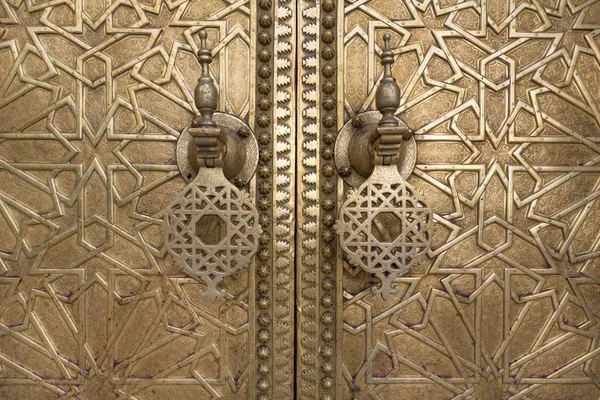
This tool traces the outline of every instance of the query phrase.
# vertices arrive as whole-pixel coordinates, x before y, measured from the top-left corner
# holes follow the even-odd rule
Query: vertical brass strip
[[[293,104],[295,89],[294,71],[295,63],[295,2],[288,0],[279,0],[276,9],[274,48],[275,53],[274,84],[276,91],[273,113],[274,129],[274,162],[272,184],[275,195],[274,208],[275,206],[274,231],[272,242],[272,249],[274,257],[274,263],[272,271],[273,310],[273,399],[290,399],[293,395],[293,362],[294,310],[293,306],[295,298],[293,287],[294,253],[293,249],[295,229],[294,219],[295,197],[295,138],[293,132],[295,118]]]
[[[298,214],[298,226],[296,242],[297,294],[298,301],[297,310],[297,326],[298,336],[296,370],[297,399],[317,399],[318,379],[318,329],[317,324],[318,312],[318,271],[320,260],[318,242],[318,228],[320,211],[319,200],[319,151],[320,143],[318,123],[319,117],[318,97],[320,60],[318,54],[318,42],[320,26],[319,20],[320,10],[315,0],[300,0],[299,7],[298,41],[301,54],[301,64],[298,69],[297,89],[298,137],[298,153],[297,178],[299,195],[297,200]]]
[[[343,399],[343,386],[344,381],[342,373],[343,355],[343,312],[344,308],[343,299],[343,278],[344,264],[343,257],[341,254],[336,260],[336,319],[335,327],[336,337],[336,360],[335,391],[337,399]],[[338,7],[337,12],[338,28],[336,29],[337,43],[337,50],[336,54],[339,66],[337,77],[337,96],[338,100],[336,109],[337,113],[337,118],[339,126],[343,126],[344,122],[344,79],[345,63],[344,40],[345,14],[344,3],[340,2],[342,6]],[[339,216],[339,209],[343,203],[344,193],[344,180],[338,177],[338,188],[335,214]]]
[[[336,0],[323,0],[320,5],[321,11],[320,19],[319,54],[321,60],[320,77],[320,97],[318,107],[321,113],[319,121],[320,125],[320,196],[321,215],[318,222],[320,228],[319,245],[321,260],[319,267],[318,294],[317,302],[320,309],[318,320],[319,350],[319,398],[329,400],[335,398],[335,369],[337,356],[336,335],[336,326],[335,287],[342,282],[336,282],[337,236],[333,228],[337,213],[337,206],[338,175],[333,158],[333,149],[338,130],[339,119],[336,104],[342,99],[337,96],[337,81],[339,73],[339,61],[337,47],[338,9],[344,7],[344,3]]]
[[[271,0],[257,0],[256,29],[253,33],[257,40],[256,51],[256,99],[255,103],[256,117],[256,132],[259,145],[259,164],[257,170],[257,205],[259,209],[259,220],[263,231],[260,237],[256,263],[256,280],[255,284],[257,313],[256,319],[258,331],[256,333],[257,342],[255,346],[256,358],[254,368],[256,368],[256,399],[264,400],[272,398],[273,344],[273,298],[272,283],[274,278],[273,271],[273,250],[271,246],[276,209],[274,198],[272,178],[274,171],[273,153],[275,134],[273,116],[273,107],[276,90],[274,68],[274,29],[276,4]]]
[[[255,257],[249,268],[248,279],[248,339],[248,363],[249,367],[248,382],[248,394],[249,398],[257,398],[257,390],[256,386],[257,376],[256,364],[257,326],[256,322],[258,314],[257,309],[256,282],[256,277],[257,257]],[[250,83],[250,88],[254,88],[254,90],[250,90],[249,125],[256,134],[257,125],[255,120],[256,112],[255,108],[257,93],[256,94],[257,71],[258,64],[256,56],[257,46],[257,20],[256,16],[258,15],[257,0],[251,0],[249,21],[250,25]],[[256,185],[256,178],[251,180],[249,184],[251,197],[257,198]]]

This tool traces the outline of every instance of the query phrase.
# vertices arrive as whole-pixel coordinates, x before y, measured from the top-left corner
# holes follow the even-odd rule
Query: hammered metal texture
[[[298,249],[298,394],[306,399],[599,399],[600,349],[598,345],[600,302],[600,167],[600,111],[600,3],[593,1],[537,1],[479,0],[458,2],[430,0],[302,0],[299,52],[302,58],[298,100],[300,159],[298,182],[300,186]],[[391,47],[397,57],[392,69],[403,96],[396,114],[414,131],[417,144],[416,168],[408,180],[432,209],[435,223],[427,262],[394,281],[398,292],[385,301],[370,291],[379,283],[361,269],[346,262],[331,237],[330,224],[350,188],[338,175],[333,183],[328,174],[333,129],[374,108],[376,89],[381,76],[380,58],[386,33],[392,34]]]

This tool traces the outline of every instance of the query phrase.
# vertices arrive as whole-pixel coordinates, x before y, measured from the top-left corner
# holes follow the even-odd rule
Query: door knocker
[[[360,114],[346,124],[338,136],[335,150],[336,164],[340,173],[349,184],[355,188],[348,191],[347,197],[341,208],[335,228],[339,236],[340,244],[350,264],[361,267],[365,271],[377,277],[381,282],[380,288],[372,287],[373,293],[380,293],[385,300],[397,290],[392,285],[393,280],[424,260],[430,247],[430,231],[433,215],[415,188],[406,181],[414,167],[416,156],[416,146],[412,133],[405,124],[394,116],[400,102],[400,89],[392,75],[391,68],[395,58],[389,47],[390,35],[385,34],[385,48],[381,56],[384,73],[376,94],[376,105],[379,111]]]
[[[247,192],[242,189],[252,177],[258,162],[258,146],[251,130],[244,122],[233,116],[216,112],[218,93],[209,71],[212,55],[206,44],[207,34],[204,29],[200,33],[201,45],[197,55],[203,70],[194,94],[195,104],[201,115],[182,133],[177,146],[178,167],[189,183],[178,197],[169,204],[164,220],[166,236],[165,240],[168,253],[172,255],[175,263],[188,275],[205,283],[207,287],[201,293],[213,301],[225,295],[225,290],[218,287],[223,278],[249,266],[258,248],[258,237],[260,233],[257,210]]]

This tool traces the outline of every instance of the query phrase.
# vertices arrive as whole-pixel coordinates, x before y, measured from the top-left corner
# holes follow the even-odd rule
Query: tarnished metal
[[[379,113],[373,112],[365,112],[357,115],[342,128],[337,138],[335,146],[335,157],[337,168],[341,175],[350,185],[357,187],[372,174],[376,164],[385,165],[396,164],[405,180],[409,177],[415,164],[416,158],[416,143],[412,137],[412,131],[400,120],[394,116],[400,102],[400,89],[391,72],[391,65],[394,61],[393,53],[389,47],[391,35],[384,35],[385,49],[382,55],[381,62],[384,67],[384,73],[376,93],[376,103]]]
[[[361,185],[373,172],[375,165],[375,156],[373,142],[382,114],[377,111],[367,111],[348,121],[343,127],[336,138],[334,152],[336,166],[340,175],[349,186],[356,188]],[[403,179],[408,179],[414,169],[417,158],[417,145],[413,136],[404,141],[400,150],[402,155],[395,159],[398,170]],[[404,122],[396,117],[396,121],[399,126],[408,128]],[[359,126],[354,122],[358,119],[362,122]],[[343,172],[347,167],[347,173]]]
[[[302,197],[298,212],[298,293],[299,321],[297,390],[301,398],[340,399],[521,399],[594,399],[599,396],[596,367],[598,361],[596,307],[600,294],[597,273],[600,218],[597,163],[600,114],[596,111],[600,57],[597,29],[600,9],[597,3],[540,4],[535,2],[513,3],[508,1],[447,3],[431,1],[306,1],[299,2],[300,69],[298,102],[300,155],[298,180]],[[393,113],[413,129],[418,152],[412,175],[402,175],[427,201],[436,223],[431,233],[431,249],[426,261],[392,282],[398,291],[385,301],[371,291],[381,284],[341,254],[340,244],[330,242],[332,225],[349,190],[357,190],[374,168],[366,162],[372,148],[365,137],[360,148],[341,163],[335,148],[336,178],[328,176],[332,141],[349,140],[365,128],[363,113],[375,109],[377,87],[385,70],[378,65],[384,50],[384,34],[390,34],[395,60],[390,68],[401,89],[400,105]],[[394,234],[399,224],[390,217],[381,230]],[[334,50],[333,60],[322,57]]]
[[[432,212],[420,198],[419,193],[400,176],[395,165],[389,166],[376,165],[374,171],[367,181],[355,190],[350,190],[341,208],[340,215],[335,227],[340,239],[340,244],[349,264],[361,268],[368,273],[375,275],[382,282],[379,287],[373,286],[372,291],[381,295],[385,301],[398,290],[393,285],[394,280],[422,262],[430,248],[431,243],[430,238],[432,223]]]
[[[226,295],[226,291],[217,287],[225,278],[249,266],[258,249],[258,242],[261,231],[258,222],[258,214],[249,195],[233,186],[225,177],[220,167],[212,168],[200,167],[197,176],[170,205],[165,216],[165,240],[167,249],[177,266],[188,275],[205,283],[207,287],[199,292],[211,301]]]
[[[229,3],[217,1],[135,1],[69,0],[56,2],[0,1],[0,254],[0,399],[106,399],[292,398],[293,390],[294,281],[293,277],[295,136],[290,127],[294,125],[295,1],[254,0]],[[199,169],[194,143],[189,161],[190,121],[201,115],[193,96],[198,77],[213,78],[219,94],[213,119],[221,130],[226,194],[190,191],[189,202],[217,199],[216,212],[200,220],[208,229],[199,229],[198,239],[211,246],[223,235],[226,215],[236,218],[234,211],[220,209],[223,199],[236,206],[241,201],[230,195],[240,186],[260,208],[256,222],[262,226],[258,251],[247,269],[241,269],[219,283],[224,295],[213,302],[199,294],[207,284],[182,272],[166,249],[164,220],[169,203],[180,194]],[[199,32],[206,32],[206,49],[210,49],[210,64],[200,65],[196,54],[207,57]]]
[[[230,114],[215,112],[212,119],[220,128],[219,140],[223,145],[223,172],[227,179],[238,187],[247,185],[255,174],[259,159],[258,144],[255,136],[245,122]],[[192,124],[185,127],[178,140],[176,149],[177,163],[181,175],[188,183],[195,179],[199,168],[197,160],[197,149],[190,131]]]
[[[217,88],[209,72],[209,66],[212,61],[212,54],[207,45],[207,34],[206,30],[201,30],[199,36],[201,44],[198,53],[198,60],[202,69],[202,73],[199,79],[194,92],[194,98],[195,104],[202,117],[197,121],[196,125],[201,127],[214,126],[215,124],[212,117],[218,106],[218,97]]]

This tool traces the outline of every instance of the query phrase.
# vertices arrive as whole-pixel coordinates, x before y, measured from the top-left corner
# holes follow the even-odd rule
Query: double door
[[[425,0],[0,0],[0,399],[478,399],[595,399],[599,397],[600,235],[600,1]]]

